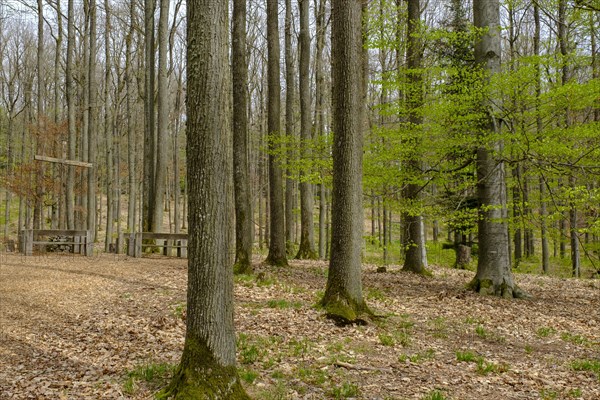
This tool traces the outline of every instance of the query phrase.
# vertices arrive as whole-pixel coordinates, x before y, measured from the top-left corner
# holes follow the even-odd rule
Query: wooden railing
[[[170,255],[170,250],[174,248],[177,249],[177,257],[187,257],[187,249],[188,235],[185,233],[171,233],[149,232],[138,232],[136,233],[122,234],[118,241],[117,249],[117,253],[122,253],[126,241],[128,241],[128,247],[127,255],[134,257],[142,257],[143,249],[147,247],[162,248],[162,254],[166,255]]]
[[[69,230],[47,229],[40,230],[32,229],[26,229],[21,231],[20,246],[22,252],[28,256],[33,254],[34,245],[67,245],[72,247],[74,253],[79,253],[86,256],[93,256],[93,244],[91,232],[87,230]],[[53,236],[71,238],[71,241],[60,241],[40,240],[40,238]]]

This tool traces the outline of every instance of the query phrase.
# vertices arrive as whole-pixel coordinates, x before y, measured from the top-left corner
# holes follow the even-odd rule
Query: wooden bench
[[[122,253],[125,241],[128,240],[128,255],[134,257],[142,257],[144,247],[162,247],[162,255],[170,255],[170,249],[177,248],[177,257],[187,258],[187,247],[188,237],[187,233],[171,233],[149,232],[138,232],[127,234],[129,239],[125,239],[125,234],[120,237],[117,247],[117,252]],[[143,243],[148,240],[152,240],[156,243]]]
[[[27,229],[21,231],[20,247],[26,256],[32,255],[34,245],[68,245],[73,246],[73,252],[88,256],[93,256],[93,243],[91,231],[86,230],[61,230],[49,229],[43,230]],[[50,236],[64,236],[72,238],[72,241],[60,242],[45,240],[39,240],[40,237],[47,237]]]

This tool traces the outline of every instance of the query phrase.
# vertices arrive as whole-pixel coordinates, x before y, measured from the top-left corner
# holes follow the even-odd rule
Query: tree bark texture
[[[300,10],[300,93],[301,117],[301,157],[304,159],[311,159],[310,143],[312,136],[311,112],[310,63],[310,44],[309,21],[309,0],[299,0]],[[296,258],[301,259],[317,259],[314,240],[314,233],[313,210],[314,206],[313,185],[305,177],[307,172],[303,172],[300,179],[301,219],[301,226],[300,245]]]
[[[167,136],[168,138],[169,104],[168,77],[167,55],[168,53],[168,25],[170,0],[160,0],[160,13],[158,29],[158,48],[159,46],[158,74],[157,129],[156,160],[154,190],[155,195],[152,201],[154,201],[153,210],[154,214],[153,221],[153,231],[162,232],[167,173],[168,152]]]
[[[128,159],[128,217],[127,228],[129,232],[134,232],[136,227],[136,200],[137,196],[136,167],[136,145],[135,122],[133,112],[135,105],[133,98],[134,92],[134,72],[132,62],[133,50],[132,43],[135,27],[134,23],[136,17],[134,2],[131,1],[129,11],[129,30],[126,39],[126,59],[125,70],[126,90],[127,94],[126,98],[127,120]]]
[[[231,83],[229,79],[228,54],[228,0],[187,0],[188,29],[187,46],[188,89],[187,106],[188,124],[187,147],[189,194],[189,243],[186,336],[182,358],[169,386],[158,395],[161,399],[249,399],[242,387],[236,370],[235,341],[233,318],[233,252],[231,246],[233,235],[231,212],[233,201],[233,191],[232,148],[230,102]]]
[[[88,148],[87,161],[93,165],[87,170],[87,229],[91,231],[93,239],[95,242],[96,222],[96,203],[97,169],[96,161],[97,151],[97,137],[96,137],[98,117],[96,77],[97,27],[97,5],[96,0],[90,0],[90,26],[89,39],[90,43],[89,52],[88,75],[89,105],[90,107],[89,112],[88,141]],[[110,10],[108,4],[105,4],[105,12],[108,14]]]
[[[510,298],[524,295],[514,283],[510,268],[509,240],[506,217],[507,211],[505,173],[504,164],[494,156],[501,150],[502,143],[497,141],[491,149],[482,145],[477,150],[477,191],[480,204],[478,226],[479,255],[476,275],[470,285],[475,290],[483,294],[496,295]],[[500,25],[499,0],[488,1],[474,1],[473,6],[474,21],[475,27],[487,30],[475,44],[475,60],[488,76],[495,74],[500,72]],[[490,111],[485,111],[486,116],[481,125],[481,133],[483,137],[498,130],[498,125]],[[489,100],[484,100],[481,106],[484,111],[490,107]]]
[[[67,29],[67,53],[65,78],[67,105],[68,143],[68,156],[70,160],[75,160],[76,146],[75,92],[73,72],[75,44],[74,9],[74,0],[68,0]],[[67,229],[75,229],[74,210],[74,188],[75,172],[73,166],[67,166],[67,173],[66,204],[66,217]]]
[[[144,132],[143,168],[142,229],[145,231],[151,231],[154,227],[153,216],[154,218],[153,201],[155,194],[154,192],[156,151],[155,134],[155,103],[154,99],[155,81],[155,53],[154,46],[155,42],[154,25],[154,20],[155,0],[144,0],[144,42],[145,48],[144,52],[145,56],[144,95],[144,121],[145,125]]]
[[[272,140],[269,140],[269,209],[270,227],[269,252],[266,262],[271,265],[287,265],[285,239],[285,230],[282,168],[274,153],[275,147],[279,145],[274,143],[274,139],[280,137],[280,101],[281,92],[280,77],[280,53],[278,19],[278,0],[267,0],[267,30],[268,64],[268,134]]]
[[[293,27],[292,12],[292,0],[286,0],[285,5],[285,25],[284,29],[285,57],[286,100],[286,105],[285,128],[289,143],[293,143],[293,139],[296,135],[295,122],[295,101],[296,97],[295,92],[295,75],[294,60],[292,44]],[[288,167],[286,175],[285,200],[285,221],[286,247],[291,249],[293,244],[296,239],[295,234],[295,220],[294,209],[296,189],[296,182],[292,177],[292,169]],[[289,160],[293,159],[295,155],[295,150],[292,145],[288,147],[287,156]]]
[[[362,55],[362,23],[361,0],[332,0],[332,63],[333,147],[332,232],[331,245],[331,254],[327,284],[322,304],[330,317],[346,322],[362,320],[369,311],[362,294],[361,264],[362,236],[363,232],[362,183],[363,117],[364,113],[362,84],[363,80]]]
[[[325,136],[325,102],[324,98],[325,84],[323,65],[323,52],[325,40],[325,33],[326,29],[325,22],[325,4],[326,0],[318,0],[318,9],[317,6],[317,0],[315,0],[316,18],[316,40],[315,63],[315,77],[316,89],[315,112],[315,135]],[[327,240],[325,227],[327,216],[326,187],[322,182],[319,186],[319,258],[324,259],[326,255],[326,244]]]
[[[420,35],[421,13],[419,0],[408,0],[408,20],[406,36],[407,43],[406,52],[406,71],[409,88],[407,94],[407,104],[410,129],[419,129],[423,121],[420,108],[422,104],[422,79],[420,70],[421,66],[421,42]],[[403,217],[405,230],[405,241],[404,245],[405,255],[403,270],[421,274],[425,272],[425,266],[422,236],[423,237],[421,216],[412,212],[404,213]],[[405,198],[410,204],[419,205],[421,188],[418,183],[409,183],[404,191]],[[407,162],[407,169],[414,174],[420,174],[422,169],[420,155],[415,153]],[[414,133],[406,145],[418,148],[420,139],[418,133]]]
[[[253,224],[252,220],[250,182],[249,178],[247,96],[248,68],[246,57],[246,0],[234,0],[233,9],[232,56],[233,100],[233,146],[234,190],[235,194],[236,242],[235,273],[250,273],[252,269],[251,261],[252,255],[252,234]]]

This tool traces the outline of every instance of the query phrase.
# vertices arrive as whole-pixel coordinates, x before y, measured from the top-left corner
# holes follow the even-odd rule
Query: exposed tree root
[[[532,296],[514,284],[508,284],[505,280],[500,283],[495,283],[489,279],[481,279],[476,276],[468,285],[469,289],[481,294],[501,297],[506,298],[530,299]]]

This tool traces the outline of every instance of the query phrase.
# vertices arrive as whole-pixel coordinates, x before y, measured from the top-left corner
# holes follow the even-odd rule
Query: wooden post
[[[188,249],[187,248],[187,239],[182,239],[181,242],[180,255],[183,258],[187,258]]]
[[[118,254],[123,254],[124,250],[124,236],[123,232],[119,232],[118,234],[116,252]]]
[[[88,258],[89,257],[93,256],[93,241],[92,237],[93,237],[91,230],[87,230],[85,240],[86,241],[85,246],[85,254]]]
[[[140,232],[135,234],[135,248],[134,257],[138,258],[142,257],[142,250],[143,234]]]
[[[33,229],[23,230],[24,234],[24,241],[25,255],[30,257],[33,253]]]
[[[136,236],[134,232],[131,232],[129,235],[129,239],[127,251],[127,255],[131,257],[135,257],[135,249],[136,245],[135,244]]]

